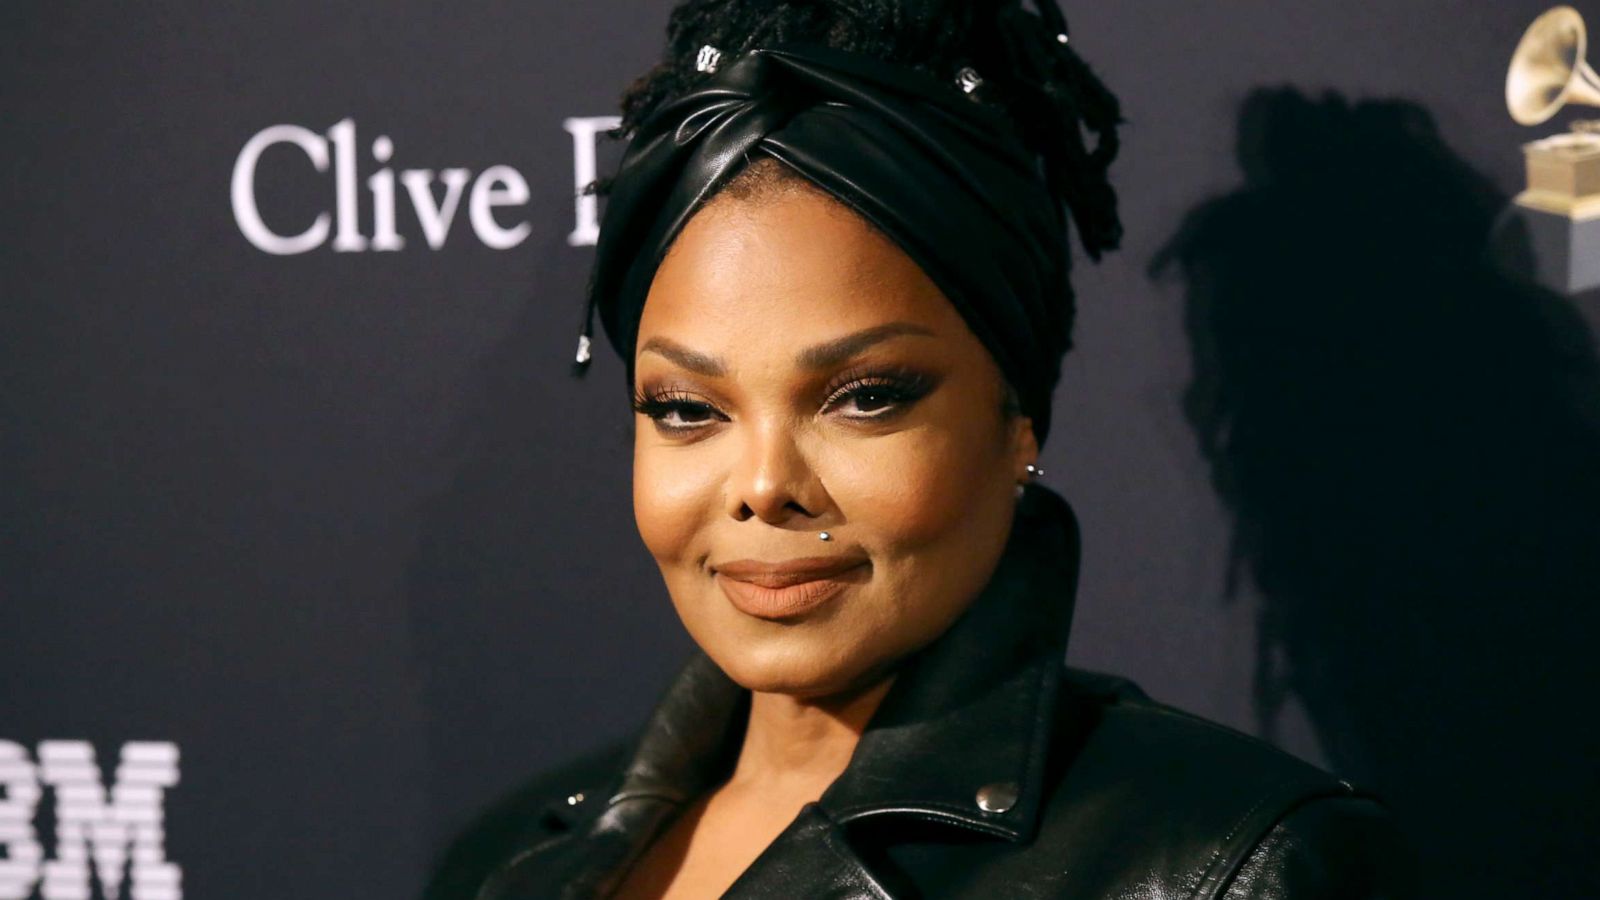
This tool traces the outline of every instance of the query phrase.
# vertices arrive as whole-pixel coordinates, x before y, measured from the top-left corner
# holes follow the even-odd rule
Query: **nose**
[[[744,434],[738,459],[730,473],[727,488],[727,512],[741,522],[753,517],[773,525],[786,525],[798,520],[816,520],[828,505],[827,495],[816,472],[807,459],[790,423],[773,419],[751,424]]]

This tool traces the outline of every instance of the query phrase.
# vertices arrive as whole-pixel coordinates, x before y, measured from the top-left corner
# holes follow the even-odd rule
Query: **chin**
[[[701,642],[702,649],[734,682],[751,691],[811,698],[833,696],[866,686],[878,668],[874,659],[862,659],[847,652],[841,653],[838,640],[823,632],[806,635],[784,635],[717,644]]]

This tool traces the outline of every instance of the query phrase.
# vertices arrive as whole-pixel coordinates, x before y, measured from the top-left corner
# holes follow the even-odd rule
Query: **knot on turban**
[[[776,157],[867,219],[903,248],[952,302],[1014,388],[1041,444],[1048,430],[1051,397],[1068,343],[1068,252],[1064,213],[1046,185],[1038,159],[1003,115],[928,74],[857,52],[808,43],[788,43],[750,50],[652,113],[637,129],[612,180],[587,296],[631,379],[637,328],[650,283],[669,246],[693,213],[757,151]]]

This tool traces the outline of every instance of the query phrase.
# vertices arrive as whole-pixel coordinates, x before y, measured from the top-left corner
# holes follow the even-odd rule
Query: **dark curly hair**
[[[1066,23],[1054,0],[1036,0],[1037,13],[1023,10],[1021,0],[685,0],[670,12],[664,60],[637,79],[621,97],[621,124],[606,134],[625,140],[659,107],[692,89],[705,75],[694,67],[700,46],[711,44],[729,58],[750,48],[789,41],[804,41],[867,54],[921,71],[955,86],[958,70],[971,66],[983,80],[974,97],[1002,112],[1038,157],[1046,184],[1071,217],[1084,250],[1095,260],[1118,245],[1123,232],[1107,171],[1119,148],[1117,127],[1122,121],[1117,99],[1069,45]],[[720,190],[744,198],[805,178],[773,160],[754,160]],[[585,188],[585,192],[606,196],[613,179],[601,176]],[[1062,316],[1070,332],[1074,303],[1068,286]]]

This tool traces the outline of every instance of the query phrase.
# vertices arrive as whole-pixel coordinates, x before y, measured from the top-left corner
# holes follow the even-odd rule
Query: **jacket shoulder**
[[[1354,790],[1349,783],[1254,736],[1153,699],[1128,678],[1068,667],[1063,680],[1064,712],[1082,716],[1086,711],[1090,726],[1079,749],[1080,760],[1073,765],[1122,763],[1104,770],[1106,775],[1157,777],[1174,787],[1202,788],[1206,783],[1224,780],[1238,788],[1278,786],[1280,790],[1311,790],[1348,793]]]
[[[473,900],[489,875],[518,851],[566,830],[585,807],[605,799],[601,794],[616,781],[632,747],[633,740],[623,740],[597,748],[532,776],[471,821],[451,842],[435,862],[422,900]]]
[[[1376,799],[1340,779],[1257,738],[1151,699],[1128,679],[1068,668],[1063,679],[1063,728],[1078,728],[1063,744],[1056,789],[1041,830],[1086,852],[1074,853],[1108,889],[1140,889],[1158,897],[1319,897],[1319,893],[1231,893],[1246,871],[1254,872],[1250,884],[1262,885],[1290,870],[1351,863],[1389,843],[1392,829],[1387,812]],[[1138,871],[1125,867],[1136,858]]]
[[[1254,847],[1227,884],[1223,900],[1375,900],[1415,896],[1418,890],[1416,863],[1411,848],[1385,810],[1371,799],[1362,797],[1320,798],[1299,806],[1282,819]]]

